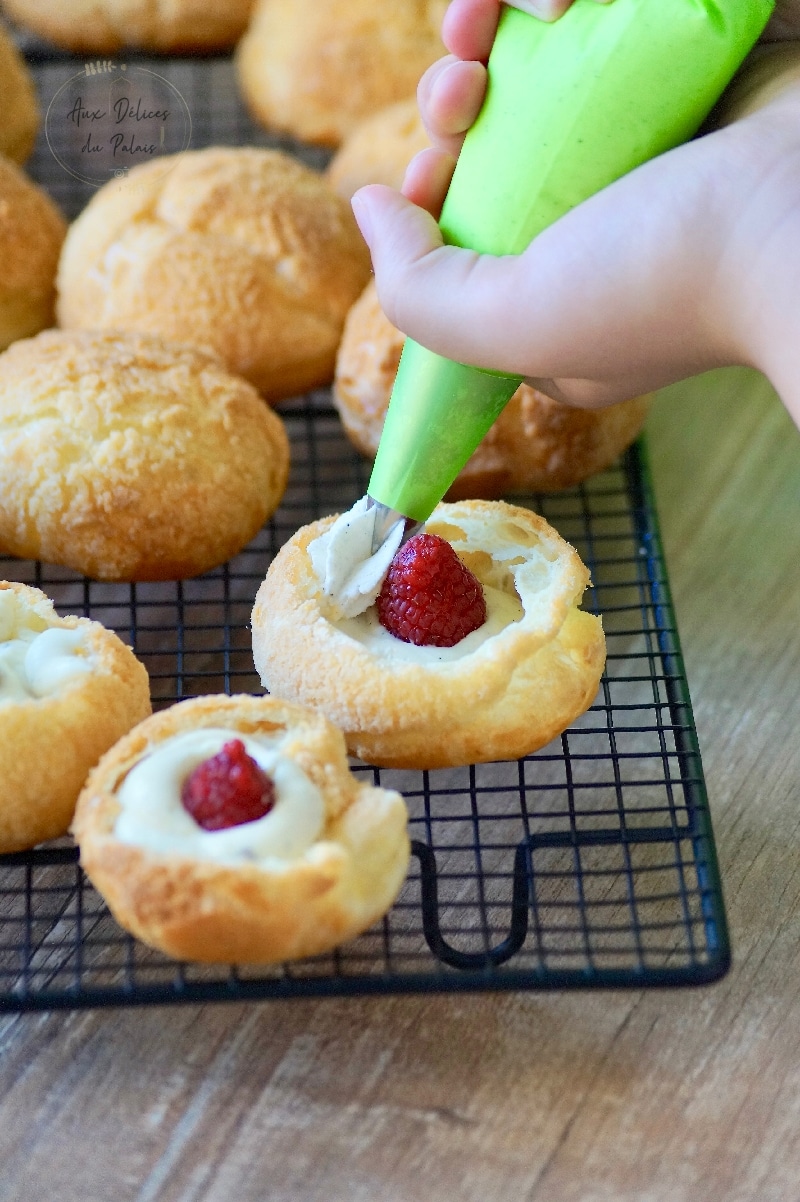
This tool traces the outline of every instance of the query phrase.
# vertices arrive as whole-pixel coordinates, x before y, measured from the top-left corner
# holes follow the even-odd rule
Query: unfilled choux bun
[[[34,146],[40,123],[40,112],[33,80],[21,55],[4,29],[0,26],[0,110],[2,117],[0,124],[0,153],[21,164],[28,158]]]
[[[521,616],[455,660],[440,656],[438,648],[416,648],[389,635],[380,651],[364,644],[338,616],[314,571],[307,547],[335,521],[328,517],[300,529],[280,550],[258,592],[252,616],[254,663],[266,690],[321,711],[344,732],[349,751],[369,763],[390,767],[424,769],[522,757],[547,744],[589,707],[595,696],[606,658],[601,619],[577,608],[590,577],[578,554],[538,514],[503,502],[464,501],[437,506],[425,529],[446,539],[482,584],[518,600]]]
[[[365,930],[389,909],[404,882],[410,854],[405,803],[399,794],[360,782],[348,769],[343,738],[322,716],[273,698],[207,696],[178,704],[142,723],[103,758],[88,780],[80,798],[73,827],[83,868],[121,925],[141,939],[175,957],[208,962],[266,963],[322,953]],[[176,737],[210,728],[273,746],[304,773],[322,799],[322,825],[303,851],[289,858],[245,856],[253,822],[239,827],[246,850],[222,859],[200,858],[193,829],[190,842],[163,848],[157,844],[126,841],[116,832],[122,809],[118,792],[133,769]],[[166,779],[150,796],[160,804],[180,804]],[[295,805],[297,798],[289,791],[277,804]]]
[[[59,256],[66,231],[66,223],[57,208],[44,191],[35,185],[14,163],[0,157],[0,292],[0,351],[12,342],[36,333],[54,323],[55,280]]]
[[[114,53],[125,47],[162,52],[183,52],[226,48],[234,45],[245,29],[254,0],[155,0],[69,0],[3,0],[3,6],[8,16],[41,37],[76,53]]]
[[[470,497],[494,498],[515,493],[555,491],[571,487],[609,466],[637,437],[644,424],[651,400],[647,396],[634,398],[600,410],[583,410],[562,405],[526,384],[521,385],[455,481],[448,495],[449,500]],[[349,439],[364,454],[373,458],[377,449],[404,341],[404,337],[382,312],[375,287],[371,282],[348,316],[337,360],[333,397]]]
[[[14,555],[61,564],[103,581],[177,579],[202,573],[237,553],[256,533],[280,501],[288,475],[288,441],[283,424],[248,383],[232,375],[209,353],[165,343],[155,336],[126,333],[45,331],[35,338],[16,342],[0,358],[0,547]]]
[[[416,99],[410,98],[384,108],[357,125],[342,144],[328,166],[327,177],[337,192],[348,199],[363,185],[377,183],[400,189],[409,163],[416,154],[430,146],[430,142],[421,119]]]
[[[360,0],[258,0],[249,28],[236,53],[242,93],[253,115],[268,128],[288,133],[302,140],[336,147],[361,121],[385,106],[413,96],[422,73],[444,53],[439,31],[448,0],[393,0],[389,5]]]
[[[66,833],[88,772],[115,742],[151,712],[148,673],[132,652],[114,633],[85,618],[58,616],[49,598],[37,588],[0,580],[0,854],[22,850]]]
[[[330,383],[345,316],[369,279],[370,258],[348,205],[322,177],[288,155],[265,149],[216,147],[159,160],[133,169],[124,181],[112,180],[101,189],[68,231],[58,276],[60,325],[69,328],[112,328],[150,331],[177,342],[211,348],[237,373],[250,380],[270,401]]]

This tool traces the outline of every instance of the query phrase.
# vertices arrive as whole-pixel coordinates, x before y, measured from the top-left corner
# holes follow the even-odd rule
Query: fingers
[[[571,5],[574,0],[505,0],[509,5],[518,9],[531,14],[549,22],[554,21],[563,15]],[[604,4],[612,2],[612,0],[596,0],[597,3]]]
[[[442,38],[445,45],[452,54],[461,59],[485,62],[488,58],[495,35],[500,14],[500,0],[453,0],[445,14],[442,27]]]
[[[414,204],[428,211],[434,217],[438,219],[455,167],[456,159],[445,152],[432,148],[418,153],[407,168],[402,188],[402,194]]]
[[[433,145],[453,156],[458,154],[466,132],[475,121],[483,101],[486,85],[486,69],[478,62],[460,60],[451,55],[438,61],[424,74],[418,87],[417,97],[423,122]]]
[[[522,256],[485,256],[444,245],[435,219],[388,188],[373,185],[356,194],[353,209],[371,249],[380,302],[390,320],[411,337],[448,358],[533,379],[542,390],[578,405],[604,403],[651,389],[723,363],[741,362],[729,340],[724,288],[720,286],[720,262],[730,234],[716,200],[719,165],[710,151],[713,135],[645,165],[575,209],[539,236]]]

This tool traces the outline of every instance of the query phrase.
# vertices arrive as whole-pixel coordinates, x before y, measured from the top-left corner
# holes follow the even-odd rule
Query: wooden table
[[[724,982],[702,991],[428,996],[16,1016],[0,1019],[0,1202],[264,1202],[269,1199],[310,1202],[513,1202],[741,1202],[793,1202],[800,1197],[800,452],[800,437],[765,383],[749,373],[725,372],[672,389],[661,397],[650,423],[650,445],[667,557],[701,743],[732,931],[735,965]]]

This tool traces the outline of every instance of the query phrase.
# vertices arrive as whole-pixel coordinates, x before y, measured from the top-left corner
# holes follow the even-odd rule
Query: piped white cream
[[[315,572],[322,585],[323,594],[330,599],[343,617],[352,618],[362,613],[374,604],[391,561],[400,545],[404,530],[404,522],[401,518],[390,530],[388,536],[373,555],[372,546],[376,509],[367,505],[367,498],[363,497],[347,512],[339,517],[329,530],[309,544],[308,551]]]
[[[321,835],[326,817],[322,794],[294,760],[281,752],[284,736],[261,737],[239,734],[232,729],[207,728],[181,733],[159,744],[132,768],[116,793],[121,809],[113,832],[119,840],[162,854],[177,854],[223,863],[291,861],[301,857]],[[205,831],[184,808],[180,796],[183,782],[201,762],[219,753],[224,743],[240,738],[249,754],[275,784],[275,805],[263,818],[219,831]]]
[[[485,585],[483,589],[487,610],[487,617],[484,623],[451,647],[420,646],[400,640],[381,625],[375,605],[356,617],[335,621],[336,628],[366,647],[374,656],[384,659],[430,665],[457,661],[475,652],[486,642],[523,616],[523,609],[518,597]]]
[[[88,649],[85,629],[80,627],[73,629],[58,627],[37,628],[32,622],[41,626],[41,619],[24,611],[11,591],[3,590],[0,594],[0,703],[17,703],[40,699],[53,695],[77,678],[93,670],[95,663]]]

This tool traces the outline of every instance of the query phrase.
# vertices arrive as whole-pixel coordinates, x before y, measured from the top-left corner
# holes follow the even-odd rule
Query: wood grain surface
[[[1,1202],[296,1202],[513,1202],[792,1202],[800,1197],[800,469],[800,437],[767,385],[749,372],[722,372],[663,393],[650,422],[649,437],[666,553],[703,755],[733,939],[734,967],[724,982],[703,991],[432,996],[109,1011],[7,1017],[0,1021],[0,1194]]]

